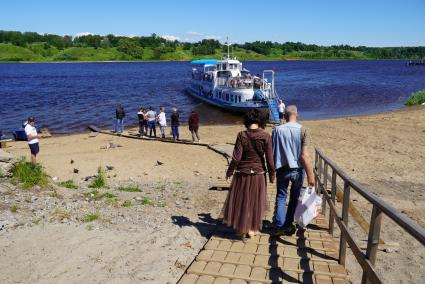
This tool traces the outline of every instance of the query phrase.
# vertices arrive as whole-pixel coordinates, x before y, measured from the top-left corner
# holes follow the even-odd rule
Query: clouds
[[[179,41],[182,39],[178,36],[172,35],[162,35],[161,37],[167,40],[168,41]]]
[[[77,33],[73,36],[76,37],[85,36],[89,35],[93,35],[93,33],[89,32],[79,32],[81,33]]]
[[[194,31],[188,31],[187,33],[186,31],[186,36],[184,39],[184,41],[194,42],[197,41],[204,39],[211,39],[218,40],[222,39],[222,37],[218,35],[213,35],[205,34],[200,32]]]
[[[187,35],[192,36],[201,36],[204,34],[194,31],[188,31],[190,32],[186,32]]]

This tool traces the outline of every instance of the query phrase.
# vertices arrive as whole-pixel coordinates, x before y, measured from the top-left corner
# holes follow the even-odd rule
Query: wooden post
[[[373,205],[368,236],[368,241],[366,253],[366,257],[370,262],[373,267],[376,261],[376,258],[378,247],[380,240],[380,233],[382,218],[382,211],[375,205]],[[362,282],[363,284],[370,283],[367,278],[366,273],[363,273]]]
[[[336,192],[337,188],[336,181],[337,175],[335,170],[332,171],[331,191],[331,199],[334,206],[335,204]],[[333,214],[332,210],[330,210],[329,223],[329,232],[333,237],[334,229],[334,220],[335,216],[333,216]]]
[[[318,159],[319,155],[317,149],[315,151],[315,164],[314,162],[316,172],[318,173],[318,165],[319,157]],[[318,188],[318,177],[316,177],[315,180],[315,188]]]
[[[324,165],[323,182],[323,186],[322,190],[325,191],[327,191],[327,187],[328,173],[328,165],[326,161],[324,161]],[[325,195],[322,191],[322,213],[325,217],[326,215],[326,200]]]
[[[322,179],[323,168],[322,166],[323,160],[321,156],[319,154],[318,165],[318,176],[321,181]],[[319,183],[317,187],[316,185],[316,193],[320,194],[321,193],[319,189],[320,185]]]
[[[347,227],[348,227],[348,215],[349,211],[350,195],[350,186],[348,182],[349,181],[344,181],[343,201],[342,214],[342,220]],[[339,263],[345,267],[346,255],[346,240],[345,236],[341,233],[340,239],[339,258]]]

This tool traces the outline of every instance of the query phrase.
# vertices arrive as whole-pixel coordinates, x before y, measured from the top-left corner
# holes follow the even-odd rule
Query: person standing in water
[[[192,137],[193,142],[200,142],[200,139],[198,131],[199,129],[199,114],[194,110],[192,110],[191,114],[190,114],[188,122],[189,126],[189,130],[191,131]]]
[[[264,130],[267,120],[266,116],[258,110],[254,109],[247,112],[244,118],[244,123],[246,130],[238,133],[232,158],[226,174],[226,179],[233,177],[225,204],[220,217],[225,225],[233,228],[236,232],[238,237],[242,238],[255,236],[261,229],[262,223],[268,206],[266,184],[266,177],[268,172],[269,181],[273,183],[275,179],[275,170],[272,151],[272,142],[270,134]]]
[[[174,141],[178,141],[179,139],[179,124],[180,126],[179,119],[179,114],[177,108],[173,108],[172,110],[171,121],[171,126],[173,138]]]
[[[160,112],[158,116],[158,123],[160,127],[161,138],[165,139],[165,135],[166,119],[165,109],[164,107],[160,107]]]
[[[33,117],[29,117],[25,126],[25,133],[27,137],[27,139],[31,154],[31,160],[33,164],[36,164],[37,160],[37,156],[39,152],[39,141],[40,135],[38,135],[37,130],[35,127],[35,120]]]
[[[115,129],[115,133],[121,134],[124,130],[124,120],[125,114],[124,107],[120,104],[118,104],[116,108],[116,120]]]

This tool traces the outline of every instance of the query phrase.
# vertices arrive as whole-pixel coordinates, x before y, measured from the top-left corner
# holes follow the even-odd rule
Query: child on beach
[[[160,127],[160,131],[162,139],[163,138],[165,138],[165,134],[166,120],[165,109],[166,108],[162,107],[160,108],[160,112],[158,116],[158,123]]]
[[[33,164],[36,164],[36,157],[39,152],[39,140],[37,139],[41,136],[39,136],[35,127],[35,120],[33,117],[29,117],[25,126],[25,133],[27,137],[28,143],[30,149],[31,155],[31,160]]]
[[[152,105],[151,107],[150,105],[149,110],[146,114],[146,118],[148,123],[149,131],[149,136],[152,137],[152,132],[154,133],[154,137],[156,137],[156,125],[157,115],[155,111],[154,112]]]
[[[179,140],[179,114],[177,108],[173,108],[172,110],[171,121],[171,126],[173,138],[174,142],[175,141]]]
[[[124,120],[125,114],[124,107],[120,104],[118,104],[116,108],[116,120],[115,129],[115,133],[121,134],[123,132],[124,128]]]
[[[189,122],[188,120],[189,128],[190,132],[191,130],[192,138],[193,142],[200,142],[200,138],[198,133],[199,127],[199,114],[194,110],[193,109],[190,116],[189,117]]]

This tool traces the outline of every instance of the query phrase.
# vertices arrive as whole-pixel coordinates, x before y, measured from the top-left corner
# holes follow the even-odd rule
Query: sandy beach
[[[0,223],[4,225],[0,233],[0,283],[175,283],[196,255],[214,228],[214,224],[226,196],[226,192],[208,190],[212,185],[223,182],[227,161],[224,157],[204,147],[147,141],[102,134],[92,137],[88,133],[41,139],[39,160],[56,183],[72,179],[80,189],[66,189],[56,185],[54,190],[35,189],[24,191],[3,177],[0,182],[1,199],[0,208]],[[425,227],[425,176],[422,171],[425,158],[425,107],[421,106],[394,112],[365,116],[301,122],[312,131],[312,145],[319,147],[346,172],[381,198]],[[394,244],[394,249],[378,253],[378,269],[387,283],[421,283],[425,267],[425,249],[384,217],[382,236],[386,242]],[[228,145],[234,143],[237,132],[244,129],[242,125],[212,125],[200,127],[202,143]],[[87,177],[95,175],[99,166],[105,169],[109,187],[99,191],[114,194],[114,198],[91,196]],[[13,142],[6,150],[14,155],[29,158],[26,142]],[[371,207],[360,197],[353,195],[352,201],[369,221]],[[351,257],[348,264],[349,276],[353,283],[358,283],[359,269]],[[356,240],[362,243],[366,235],[353,223],[349,227],[356,231]],[[122,192],[117,188],[130,185],[139,187],[141,192]],[[100,217],[92,222],[84,222],[84,216],[95,211]],[[189,139],[190,132],[182,126],[182,138]],[[15,213],[9,209],[14,205],[18,207]],[[311,153],[314,158],[314,147],[310,147]]]

